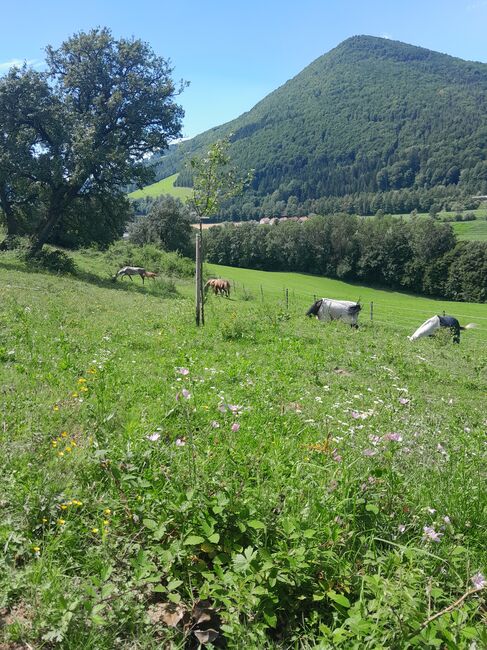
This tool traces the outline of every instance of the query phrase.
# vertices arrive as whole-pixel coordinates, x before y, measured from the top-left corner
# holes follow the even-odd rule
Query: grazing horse
[[[355,328],[359,328],[357,322],[359,313],[361,310],[361,306],[359,302],[345,301],[323,298],[316,301],[309,309],[306,313],[307,317],[316,316],[321,321],[341,320]]]
[[[128,276],[132,280],[132,275],[139,275],[142,279],[144,285],[144,277],[147,277],[145,273],[149,273],[143,268],[139,267],[126,266],[122,268],[113,276],[112,280],[115,281],[117,277],[121,277]]]
[[[453,337],[453,342],[458,344],[460,341],[460,331],[471,329],[477,326],[473,323],[467,324],[466,326],[462,327],[457,319],[451,316],[441,316],[435,315],[423,323],[412,335],[407,337],[411,341],[415,341],[420,338],[428,336],[433,336],[435,332],[441,328],[449,328]]]
[[[230,283],[228,280],[218,279],[210,279],[205,285],[204,290],[207,294],[208,289],[212,288],[215,295],[221,294],[230,297]]]
[[[158,277],[158,274],[154,272],[146,271],[144,271],[144,273],[142,277],[151,278],[155,281],[155,278]]]

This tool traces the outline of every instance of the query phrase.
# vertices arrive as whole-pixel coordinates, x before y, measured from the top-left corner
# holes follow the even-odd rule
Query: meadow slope
[[[192,284],[178,279],[174,286],[107,281],[110,270],[100,256],[76,255],[82,274],[68,278],[29,271],[9,253],[0,257],[0,485],[0,647],[109,649],[222,647],[235,648],[478,648],[486,646],[485,609],[487,555],[486,480],[487,306],[452,304],[347,285],[327,279],[210,267],[207,272],[236,280],[237,289],[230,299],[208,297],[205,328],[195,328]],[[315,294],[375,301],[377,319],[370,323],[365,312],[358,332],[338,323],[325,325],[302,315]],[[425,317],[444,309],[462,319],[473,316],[482,327],[462,335],[460,347],[443,336],[410,344],[404,335]],[[291,296],[286,310],[283,289],[287,287]]]

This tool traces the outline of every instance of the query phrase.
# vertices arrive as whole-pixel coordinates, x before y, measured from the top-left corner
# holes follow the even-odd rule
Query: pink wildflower
[[[388,441],[401,442],[402,438],[401,434],[397,433],[388,433],[390,434],[386,434],[383,436],[383,440]]]
[[[366,449],[364,450],[363,450],[362,454],[367,457],[371,457],[376,455],[378,453],[377,450],[373,449]]]
[[[155,433],[148,435],[147,438],[148,440],[153,442],[158,440],[160,437],[160,433],[156,432]]]
[[[479,572],[478,573],[474,575],[471,579],[471,581],[473,585],[476,589],[482,589],[486,587],[487,585],[487,581],[483,574]]]
[[[177,438],[175,442],[176,446],[184,446],[186,443],[186,441],[182,438]]]
[[[189,369],[188,369],[184,367],[178,367],[177,369],[176,367],[176,372],[177,372],[182,375],[185,376],[189,375],[190,372]]]
[[[436,532],[433,527],[424,526],[423,528],[424,534],[424,539],[436,542],[441,542],[440,538],[441,534]]]
[[[398,401],[399,401],[400,404],[405,405],[409,404],[410,400],[408,398],[400,397]]]
[[[234,422],[231,427],[232,432],[237,432],[240,428],[240,424],[236,422]]]

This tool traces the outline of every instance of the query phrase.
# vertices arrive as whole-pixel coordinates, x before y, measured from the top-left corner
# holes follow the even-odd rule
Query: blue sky
[[[12,60],[26,60],[40,66],[47,43],[57,46],[74,32],[100,26],[108,26],[116,38],[134,36],[149,42],[158,55],[171,59],[174,69],[173,78],[189,80],[191,84],[178,99],[186,111],[182,134],[190,137],[235,118],[252,107],[270,92],[294,76],[315,59],[351,36],[361,34],[383,36],[472,60],[487,62],[487,0],[302,0],[296,3],[285,0],[131,0],[82,0],[75,2],[68,0],[3,0],[0,11],[0,73],[4,72]]]

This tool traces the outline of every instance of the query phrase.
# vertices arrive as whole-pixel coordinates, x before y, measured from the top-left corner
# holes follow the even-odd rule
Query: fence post
[[[286,310],[288,310],[289,300],[289,293],[287,288],[286,287],[285,292],[286,306]]]
[[[446,316],[445,310],[443,310],[443,316]]]
[[[370,320],[373,321],[373,301],[371,301],[370,306]]]
[[[264,297],[263,288],[261,284],[260,286],[261,298],[262,302],[264,302]]]
[[[196,325],[200,327],[201,317],[201,302],[202,298],[201,291],[201,273],[200,256],[201,252],[200,243],[200,236],[198,233],[196,236],[195,250],[196,260],[195,268],[196,272],[195,277],[195,290],[196,312]]]

